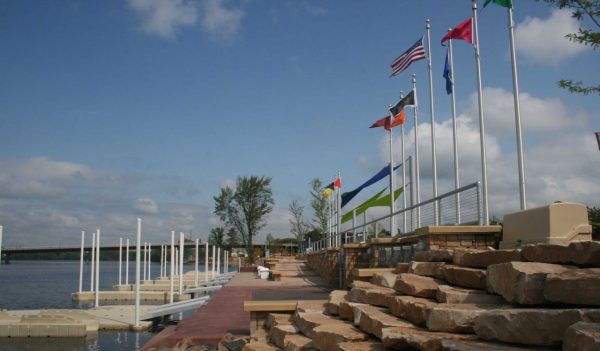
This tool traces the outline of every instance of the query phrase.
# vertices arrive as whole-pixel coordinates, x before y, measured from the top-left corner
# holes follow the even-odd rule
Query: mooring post
[[[213,245],[212,250],[212,278],[214,278],[216,274],[215,272],[215,268],[216,252],[216,247],[217,246]]]
[[[96,233],[92,231],[92,239],[91,256],[90,267],[91,265],[90,274],[90,292],[94,292],[94,282],[95,262],[95,251]]]
[[[208,282],[208,261],[209,249],[208,242],[206,242],[205,245],[205,282]]]
[[[99,307],[99,274],[100,266],[99,268],[100,256],[100,229],[97,229],[96,242],[96,270],[95,275],[96,273],[95,284],[96,291],[95,296],[95,307]]]
[[[183,232],[180,232],[180,239],[179,244],[180,248],[179,249],[179,293],[183,295],[183,277],[184,271],[183,272],[184,251],[184,241],[185,237]]]
[[[199,240],[197,237],[196,241],[195,250],[195,283],[196,287],[197,287],[199,283],[198,278],[199,273],[198,271],[198,267],[199,255],[198,251],[199,247]]]
[[[151,280],[151,244],[149,241],[148,246],[148,271],[147,280]]]
[[[174,237],[175,233],[173,230],[171,233],[171,245],[170,256],[171,260],[170,267],[170,301],[171,305],[173,303],[174,285],[174,274],[175,258],[174,241]]]
[[[81,231],[81,239],[80,260],[79,281],[79,290],[80,294],[82,292],[83,284],[83,270],[84,250],[84,245],[85,231]],[[2,226],[0,226],[0,263],[1,261],[1,246]]]
[[[119,263],[118,284],[121,285],[122,285],[122,247],[123,239],[121,238],[119,238]]]
[[[141,218],[137,218],[136,243],[136,279],[135,302],[135,327],[140,328],[140,264],[141,254],[140,250],[141,238]]]
[[[130,238],[126,239],[126,255],[125,274],[125,284],[128,285],[129,283],[129,250]]]

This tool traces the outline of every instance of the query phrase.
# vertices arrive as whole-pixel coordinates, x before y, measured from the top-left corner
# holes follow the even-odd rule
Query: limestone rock
[[[488,291],[502,295],[508,302],[516,302],[520,304],[542,304],[546,302],[544,295],[544,287],[547,275],[552,274],[562,273],[575,267],[544,263],[527,262],[511,262],[488,266],[487,272],[487,287]]]
[[[345,342],[339,344],[339,350],[342,351],[384,351],[383,345],[381,342],[371,341],[364,341],[362,342]]]
[[[398,274],[404,273],[408,273],[409,268],[409,264],[405,262],[401,262],[396,264],[395,273]]]
[[[291,324],[287,325],[283,324],[284,325],[279,325],[275,326],[270,329],[270,341],[277,346],[284,349],[285,344],[284,340],[287,335],[293,334],[297,334],[299,330],[296,326]]]
[[[438,283],[440,281],[430,277],[421,276],[409,273],[404,273],[399,275],[393,288],[399,293],[417,297],[432,298],[434,297],[438,289]]]
[[[477,268],[485,268],[490,265],[509,262],[520,261],[522,260],[520,250],[496,250],[492,251],[482,251],[478,252],[468,251],[464,252],[458,264],[462,266]]]
[[[285,324],[291,324],[291,317],[293,317],[289,314],[273,313],[269,313],[266,323],[266,327],[270,329],[278,325]]]
[[[546,278],[543,292],[544,296],[548,301],[561,303],[583,305],[600,305],[600,268],[590,268],[586,269],[575,269],[555,274],[549,274]]]
[[[478,341],[449,340],[448,340],[443,340],[441,344],[441,351],[480,351],[484,350],[489,351],[552,351],[550,350],[556,351],[555,347],[551,349],[547,348],[539,348],[523,347],[501,343],[497,343]]]
[[[300,300],[297,304],[296,309],[301,312],[322,312],[324,311],[326,307],[327,301],[323,300]]]
[[[572,242],[567,246],[565,245],[549,244],[530,244],[522,247],[522,255],[525,261],[564,264],[572,264],[582,266],[600,267],[600,241],[578,241]]]
[[[531,308],[527,309],[509,309],[489,311],[481,314],[475,321],[474,331],[480,339],[491,340],[497,340],[505,342],[532,345],[557,345],[561,343],[566,330],[571,325],[581,321],[600,321],[600,310],[586,309],[548,309]]]
[[[339,344],[346,342],[356,342],[368,340],[368,335],[362,332],[356,328],[348,324],[342,323],[335,323],[333,324],[328,324],[319,326],[314,329],[314,333],[313,342],[316,348],[323,351],[328,350],[335,351],[340,350]]]
[[[579,322],[570,326],[565,333],[563,343],[563,351],[595,351],[600,350],[600,323],[593,323]]]
[[[503,308],[503,306],[495,305],[458,304],[438,304],[438,305],[430,309],[426,322],[427,328],[431,331],[436,331],[458,333],[473,333],[473,327],[476,319],[483,313],[496,308]]]
[[[347,297],[348,293],[346,290],[335,290],[330,293],[328,302],[325,306],[325,311],[329,314],[334,315],[338,315],[339,313],[339,306],[340,302],[345,301]]]
[[[381,339],[386,349],[399,350],[407,350],[436,351],[441,350],[441,344],[443,340],[475,340],[477,336],[462,334],[455,334],[439,332],[432,332],[421,328],[417,329],[413,328],[391,327],[382,330],[382,337]]]
[[[252,342],[247,344],[243,347],[242,351],[274,351],[281,350],[281,349],[275,346],[266,343],[256,342]]]
[[[393,273],[387,272],[383,272],[381,273],[375,273],[371,280],[371,283],[379,286],[389,288],[393,288],[396,279],[398,275]]]
[[[253,331],[251,337],[251,341],[256,341],[266,343],[269,341],[269,330],[264,327],[259,327]]]
[[[299,334],[290,334],[285,337],[285,344],[284,351],[317,351],[311,339]]]
[[[485,252],[486,250],[477,249],[461,248],[455,248],[453,251],[453,258],[452,262],[456,265],[461,265],[462,267],[462,259],[465,253],[472,252]]]
[[[420,251],[414,253],[413,257],[413,261],[422,262],[452,262],[453,258],[453,250],[443,249],[436,250]]]
[[[344,322],[338,319],[325,315],[321,313],[311,312],[303,313],[305,312],[297,312],[293,317],[293,322],[298,328],[302,334],[314,340],[314,329],[321,325],[325,324],[329,325],[338,324],[343,324]]]
[[[409,265],[409,273],[423,276],[436,277],[440,276],[439,270],[446,264],[443,262],[411,262]]]
[[[436,300],[440,303],[445,303],[460,304],[464,303],[481,304],[500,304],[507,303],[505,299],[498,295],[489,294],[485,291],[472,289],[460,288],[448,285],[439,285],[438,290],[436,293]]]
[[[357,305],[362,305],[366,306],[366,304],[355,303],[346,301],[342,301],[339,306],[339,317],[346,320],[353,321],[354,319],[354,313],[353,308]]]
[[[409,328],[415,326],[411,323],[393,316],[385,312],[385,309],[378,308],[371,306],[354,306],[354,324],[359,326],[360,329],[365,332],[373,335],[381,339],[381,329],[389,327],[405,327]]]
[[[394,289],[382,287],[378,289],[368,289],[366,296],[366,303],[376,306],[384,307],[388,307],[389,298],[397,295],[397,293]]]
[[[481,289],[486,289],[486,270],[474,268],[470,268],[451,265],[446,265],[440,268],[443,275],[443,279],[447,282],[451,284],[459,286],[468,288]]]
[[[429,312],[432,308],[438,305],[435,301],[427,299],[409,296],[397,296],[390,299],[389,304],[389,310],[392,315],[405,319],[417,325],[425,325]]]

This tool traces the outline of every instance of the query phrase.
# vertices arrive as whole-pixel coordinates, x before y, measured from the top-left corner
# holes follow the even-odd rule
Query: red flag
[[[467,41],[471,44],[473,43],[472,38],[472,18],[469,18],[448,32],[441,40],[441,44],[444,45],[444,42],[450,39],[458,39]]]
[[[341,179],[339,176],[334,182],[334,189],[337,188],[341,188]]]
[[[387,130],[391,129],[390,128],[389,123],[390,118],[389,115],[378,120],[369,127],[372,128],[383,127]]]
[[[404,110],[401,110],[399,114],[395,116],[395,117],[391,125],[391,129],[392,128],[399,125],[404,124],[405,118],[404,114]],[[388,129],[387,127],[386,129]]]

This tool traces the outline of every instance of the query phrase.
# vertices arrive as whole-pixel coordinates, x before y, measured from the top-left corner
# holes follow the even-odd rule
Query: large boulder
[[[532,262],[509,262],[489,266],[487,270],[487,287],[488,291],[502,295],[507,301],[522,304],[542,304],[546,302],[544,295],[544,289],[547,275],[562,273],[574,268],[573,266],[566,266],[553,264]]]
[[[450,340],[449,340],[443,340],[441,344],[441,351],[483,351],[481,350],[490,351],[556,351],[556,349],[543,348],[521,347],[516,345],[510,344],[498,343],[479,341]]]
[[[464,267],[452,265],[446,265],[440,268],[444,280],[449,283],[455,285],[462,287],[478,289],[486,289],[486,278],[487,280],[486,270],[482,269]]]
[[[453,250],[443,249],[433,250],[421,251],[415,252],[413,256],[413,261],[420,262],[452,262],[453,258]]]
[[[278,325],[271,328],[269,333],[271,342],[277,346],[281,348],[285,348],[285,336],[293,334],[297,334],[299,330],[295,325],[287,324],[289,325],[281,324],[283,325]]]
[[[294,324],[299,330],[302,334],[314,340],[315,335],[314,330],[318,327],[325,324],[328,326],[335,324],[344,324],[344,322],[338,319],[325,315],[321,313],[313,312],[296,312],[292,318]]]
[[[346,342],[356,342],[365,341],[368,339],[368,335],[362,332],[356,328],[346,323],[336,323],[334,324],[328,324],[319,326],[314,329],[313,345],[317,348],[323,351],[327,350],[336,351],[340,350],[339,344]]]
[[[549,274],[546,278],[543,294],[548,301],[568,304],[587,305],[600,305],[600,268],[589,268],[585,269],[575,269],[566,271],[561,273]]]
[[[446,264],[443,262],[415,262],[409,262],[409,273],[423,276],[436,277],[441,277],[440,269]]]
[[[432,332],[422,328],[391,327],[382,329],[382,335],[381,339],[386,349],[395,350],[409,350],[432,351],[437,351],[441,350],[441,344],[443,340],[475,340],[477,336],[464,334],[456,334],[440,332]]]
[[[389,288],[393,288],[396,279],[398,275],[394,273],[388,272],[382,272],[380,273],[375,273],[371,279],[371,283],[379,286]]]
[[[485,268],[490,265],[509,262],[520,261],[522,260],[520,250],[490,250],[488,251],[467,251],[463,253],[459,261],[455,263],[461,266],[477,268]]]
[[[338,313],[340,318],[346,320],[353,321],[354,319],[354,312],[353,308],[358,305],[364,306],[368,306],[369,305],[359,303],[355,303],[346,301],[341,301],[343,302],[340,302]]]
[[[522,247],[522,256],[524,260],[534,262],[539,262],[565,264],[572,264],[582,266],[600,267],[600,241],[577,241],[572,242],[568,245],[548,244],[530,244]]]
[[[368,307],[364,306],[356,306],[354,309],[354,324],[358,326],[363,331],[379,338],[381,338],[381,332],[383,328],[392,327],[405,327],[409,328],[414,326],[413,324],[404,320],[400,319],[385,312],[385,309],[376,308],[371,306]]]
[[[345,342],[339,344],[339,350],[342,351],[384,351],[383,343],[375,341],[363,341],[361,342]]]
[[[409,273],[404,273],[399,275],[393,288],[399,293],[417,297],[431,298],[435,297],[440,281],[430,277],[421,276]]]
[[[570,326],[565,333],[563,343],[563,351],[595,351],[600,350],[600,323],[593,323],[579,322]]]
[[[314,351],[315,349],[312,340],[309,338],[299,334],[290,334],[285,337],[285,344],[284,351]]]
[[[399,274],[404,273],[408,273],[409,269],[409,264],[406,262],[399,262],[401,263],[397,263],[394,273]]]
[[[438,305],[430,309],[426,323],[428,329],[432,331],[436,331],[458,333],[474,333],[473,328],[475,321],[482,313],[499,308],[508,308],[498,305],[454,304],[438,304]]]
[[[436,293],[436,300],[440,303],[462,304],[466,303],[477,304],[502,304],[507,301],[499,295],[490,294],[485,291],[474,289],[461,288],[449,285],[439,285],[438,290]]]
[[[410,296],[397,296],[390,299],[389,305],[388,309],[392,315],[405,319],[417,325],[425,325],[429,312],[432,308],[438,305],[438,303],[432,300]]]
[[[346,290],[335,290],[330,293],[328,301],[326,305],[325,304],[325,309],[326,313],[333,315],[338,315],[339,313],[339,306],[340,302],[344,301],[348,301],[346,300],[348,293]]]

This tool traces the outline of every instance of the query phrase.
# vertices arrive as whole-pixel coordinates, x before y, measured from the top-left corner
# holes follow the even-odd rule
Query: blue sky
[[[431,165],[428,133],[430,120],[426,61],[419,61],[398,77],[389,78],[391,61],[424,34],[425,18],[431,18],[432,50],[440,194],[453,188],[450,128],[450,102],[441,79],[445,49],[438,42],[449,28],[470,17],[470,1],[340,1],[126,0],[120,1],[4,1],[0,3],[0,224],[4,224],[4,245],[77,243],[79,230],[102,229],[107,241],[132,234],[136,217],[144,218],[144,234],[149,241],[166,241],[171,229],[205,239],[210,228],[220,224],[212,214],[213,199],[221,185],[230,184],[239,175],[265,175],[273,178],[275,209],[259,239],[270,233],[279,238],[288,235],[287,205],[295,198],[307,205],[310,179],[330,180],[340,169],[346,190],[359,185],[387,162],[387,144],[384,131],[367,129],[398,98],[399,90],[410,91],[410,74],[416,73],[420,106],[419,122],[423,199],[431,195]],[[514,1],[529,207],[538,206],[557,200],[572,201],[598,206],[600,154],[592,132],[600,129],[598,96],[575,96],[558,88],[556,82],[564,77],[598,83],[598,52],[569,42],[562,37],[579,26],[567,13],[533,1]],[[499,216],[518,209],[512,88],[505,8],[490,6],[480,14],[480,34],[486,120],[491,214]],[[462,185],[479,180],[475,69],[472,47],[463,41],[454,44]],[[411,119],[406,123],[407,143],[413,127]]]

